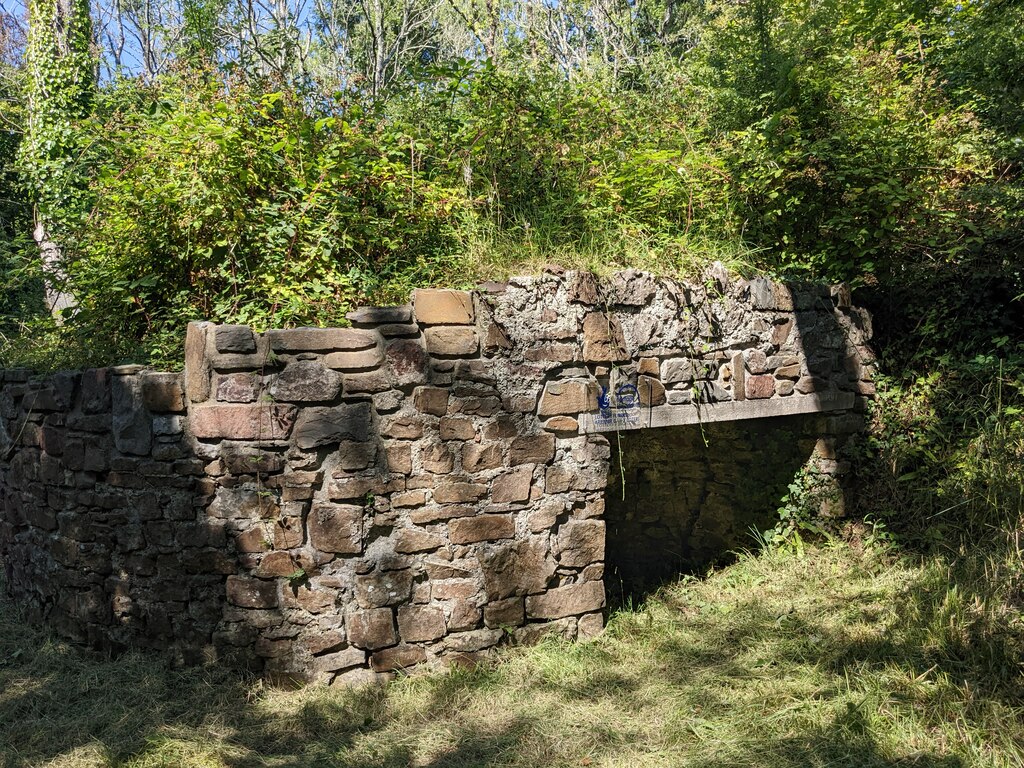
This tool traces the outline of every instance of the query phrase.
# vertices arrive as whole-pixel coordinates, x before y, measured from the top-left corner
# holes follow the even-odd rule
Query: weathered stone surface
[[[216,399],[221,402],[240,403],[251,403],[257,399],[259,392],[259,381],[256,375],[252,373],[236,373],[216,376]]]
[[[393,612],[389,607],[350,612],[346,616],[346,625],[349,641],[356,647],[371,650],[375,650],[394,645],[399,641],[395,631]]]
[[[583,351],[584,359],[588,362],[618,362],[629,359],[621,326],[617,319],[600,312],[592,312],[585,317],[583,327]]]
[[[666,392],[665,387],[658,379],[648,376],[639,376],[637,382],[637,387],[641,406],[647,407],[660,405],[666,402]]]
[[[769,375],[753,375],[746,378],[746,399],[763,399],[772,397],[775,393],[775,382],[773,377]]]
[[[355,325],[367,325],[371,326],[384,324],[407,323],[412,319],[412,309],[410,305],[375,307],[362,307],[346,315],[347,319]]]
[[[227,576],[227,598],[229,603],[244,608],[275,608],[278,603],[278,593],[276,581],[250,578],[242,576]]]
[[[435,502],[442,504],[459,504],[475,502],[484,496],[487,491],[486,485],[464,482],[444,482],[435,488],[433,496]]]
[[[191,403],[200,403],[209,399],[211,384],[210,378],[211,374],[210,362],[206,354],[207,344],[207,333],[212,324],[206,323],[189,323],[186,330],[185,351],[185,391]]]
[[[404,554],[408,554],[433,551],[444,545],[445,541],[441,535],[416,528],[403,528],[395,535],[395,551]]]
[[[515,525],[512,516],[507,514],[483,514],[472,517],[458,518],[449,521],[449,537],[454,544],[467,544],[511,538],[515,535]]]
[[[425,387],[419,387],[413,392],[414,404],[418,412],[439,416],[443,416],[447,413],[449,393],[448,390],[436,387],[423,386]]]
[[[316,361],[299,360],[289,363],[276,379],[270,389],[270,394],[276,401],[296,403],[327,402],[334,400],[341,392],[343,376]]]
[[[388,672],[402,670],[426,661],[426,652],[422,647],[413,645],[400,645],[394,647],[375,652],[371,658],[372,668],[378,672]]]
[[[466,472],[473,473],[490,470],[502,465],[502,446],[497,443],[488,443],[476,444],[466,444],[463,450],[462,457],[463,468]]]
[[[440,608],[434,607],[409,605],[398,608],[398,617],[399,633],[403,641],[410,642],[427,642],[435,640],[443,636],[446,630],[444,614]]]
[[[439,326],[427,328],[424,334],[424,338],[427,350],[430,354],[445,357],[458,357],[474,355],[478,352],[479,342],[476,330],[470,327],[456,326]]]
[[[227,353],[248,354],[256,352],[257,348],[254,336],[250,327],[243,325],[220,325],[215,328],[214,335],[215,347],[218,353]]]
[[[357,648],[351,647],[346,649],[323,655],[316,658],[315,663],[317,670],[321,672],[334,672],[364,665],[366,661],[366,652]]]
[[[337,444],[344,440],[363,441],[369,440],[371,435],[371,415],[369,403],[364,402],[346,403],[333,407],[315,407],[302,409],[294,430],[294,442],[302,449],[309,449],[327,445]]]
[[[416,320],[420,323],[426,325],[436,324],[453,325],[471,325],[475,318],[472,296],[469,292],[452,290],[418,289],[413,292],[413,303]]]
[[[597,410],[597,387],[595,383],[582,380],[569,380],[567,381],[551,381],[546,384],[539,403],[538,413],[541,417],[561,415],[575,415],[582,412]]]
[[[562,565],[580,568],[595,562],[603,561],[605,554],[605,522],[601,520],[569,520],[559,529],[556,541],[556,548],[559,561]]]
[[[385,350],[386,368],[389,380],[395,387],[406,387],[426,383],[428,378],[429,358],[424,347],[418,340],[406,339],[402,339],[389,342]]]
[[[669,385],[678,384],[688,384],[694,380],[694,370],[691,360],[684,358],[676,358],[663,361],[661,368],[661,381],[665,384]]]
[[[320,551],[344,554],[359,554],[362,550],[362,539],[364,511],[362,507],[352,505],[332,504],[322,502],[313,505],[307,520],[307,529],[311,545]]]
[[[439,427],[441,440],[470,440],[475,436],[476,430],[471,420],[467,418],[457,417],[442,417]]]
[[[545,464],[552,460],[554,455],[555,436],[546,432],[534,435],[527,435],[515,438],[511,443],[510,458],[512,465],[516,465],[530,463]]]
[[[239,440],[278,440],[288,438],[298,410],[293,406],[272,404],[242,405],[222,405],[218,404],[192,408],[189,415],[189,424],[193,435],[200,439],[225,438]]]
[[[542,594],[527,596],[526,601],[526,613],[529,618],[554,619],[596,611],[604,607],[605,595],[603,582],[596,581],[575,584],[552,589]]]
[[[525,619],[524,597],[518,596],[490,602],[484,607],[484,621],[486,626],[490,628],[515,627],[522,625]]]
[[[185,396],[181,374],[169,373],[147,372],[141,374],[143,403],[148,410],[155,413],[182,413],[185,409]]]
[[[537,536],[518,541],[484,548],[477,555],[484,577],[485,592],[490,600],[498,600],[516,595],[531,594],[544,590],[555,572],[556,565],[545,539]]]
[[[529,499],[532,485],[533,465],[517,467],[493,480],[491,491],[491,501],[497,504],[523,502]]]
[[[371,331],[348,328],[297,328],[282,330],[272,330],[267,333],[271,349],[277,352],[330,352],[341,351],[346,352],[369,349],[378,346],[381,337]]]
[[[324,364],[329,368],[346,371],[365,371],[379,367],[384,359],[382,347],[376,346],[370,348],[351,351],[342,351],[329,353],[323,357]]]
[[[112,431],[116,448],[123,453],[142,456],[149,453],[152,443],[152,421],[143,404],[142,376],[114,376],[112,382]]]
[[[412,585],[412,573],[408,570],[399,570],[395,571],[378,571],[357,577],[356,582],[356,600],[362,608],[377,608],[401,604],[407,602],[411,593]]]

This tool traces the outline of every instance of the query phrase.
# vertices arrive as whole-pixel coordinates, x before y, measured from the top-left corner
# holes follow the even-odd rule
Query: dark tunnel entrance
[[[753,548],[758,543],[753,531],[763,532],[775,526],[778,510],[791,483],[811,457],[815,447],[815,416],[793,416],[625,431],[610,435],[612,458],[606,494],[606,589],[611,607],[642,601],[653,589],[683,574],[701,573],[710,565],[728,561],[736,550]]]

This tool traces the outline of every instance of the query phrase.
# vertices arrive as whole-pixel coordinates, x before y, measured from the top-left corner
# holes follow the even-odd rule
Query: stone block
[[[580,568],[604,560],[606,531],[605,522],[600,520],[569,520],[560,527],[556,539],[556,551],[560,564],[575,568]]]
[[[424,336],[427,351],[433,355],[444,357],[461,357],[474,355],[478,352],[479,342],[476,331],[473,327],[459,326],[439,326],[426,329]]]
[[[91,414],[104,413],[110,410],[111,405],[110,382],[111,377],[109,368],[95,368],[84,371],[82,376],[80,402],[81,411],[85,414]]]
[[[257,374],[251,372],[247,373],[236,373],[216,376],[216,399],[221,402],[238,403],[252,403],[258,398],[260,387],[260,382]]]
[[[382,420],[380,434],[386,438],[405,440],[419,439],[423,434],[424,427],[421,418],[414,416],[396,416]]]
[[[282,551],[270,551],[263,555],[255,572],[256,575],[264,578],[287,577],[293,574],[298,570],[298,566],[295,561],[289,553]]]
[[[207,355],[207,335],[212,323],[193,323],[188,324],[186,332],[185,349],[185,392],[190,401],[194,403],[204,402],[209,399],[211,388],[211,370],[210,361]]]
[[[361,307],[354,311],[347,314],[346,318],[355,325],[375,326],[384,324],[409,323],[412,317],[412,308],[409,304],[399,306],[375,307]]]
[[[449,481],[439,484],[433,493],[433,500],[440,504],[462,504],[474,502],[482,498],[487,492],[486,485],[464,482],[455,482]]]
[[[592,312],[585,317],[583,325],[583,351],[584,359],[588,362],[620,362],[629,358],[621,325],[616,318],[607,315],[601,312]]]
[[[349,641],[357,647],[371,650],[376,650],[397,644],[398,638],[396,634],[392,609],[388,608],[373,609],[351,612],[346,615],[346,625]]]
[[[361,506],[323,503],[313,504],[307,520],[307,528],[310,544],[320,551],[341,554],[359,554],[362,550],[362,539],[364,510]]]
[[[458,518],[449,521],[449,537],[453,544],[468,544],[512,538],[515,534],[515,523],[511,514],[483,514],[472,517]]]
[[[673,358],[663,362],[661,366],[661,380],[665,385],[688,384],[692,382],[694,378],[694,369],[691,360],[684,358]]]
[[[426,661],[426,650],[419,646],[409,645],[400,645],[375,652],[371,657],[371,666],[375,672],[392,672],[406,669]]]
[[[580,413],[596,410],[598,389],[595,382],[580,380],[547,381],[542,394],[538,409],[538,415],[542,417],[562,415],[576,415]]]
[[[603,582],[594,581],[579,583],[551,589],[544,593],[526,597],[526,612],[528,617],[534,619],[557,619],[597,611],[605,606],[605,595]]]
[[[472,325],[475,319],[472,295],[467,291],[428,289],[418,289],[413,292],[413,305],[417,322],[426,325]]]
[[[314,661],[315,668],[318,672],[325,673],[335,672],[361,666],[366,663],[366,652],[355,647],[350,647],[342,650],[316,657]]]
[[[332,352],[336,351],[349,352],[369,349],[378,346],[381,338],[372,331],[349,328],[297,328],[295,329],[272,330],[267,333],[271,349],[277,352]]]
[[[462,458],[463,471],[473,473],[495,469],[502,465],[502,445],[498,443],[469,443],[463,447]]]
[[[401,554],[408,554],[434,551],[444,545],[445,541],[440,535],[417,528],[403,528],[398,531],[394,540],[394,550]]]
[[[666,393],[665,386],[656,378],[650,376],[642,375],[637,378],[637,387],[641,406],[645,407],[649,407],[661,405],[666,402]]]
[[[546,464],[554,458],[555,436],[549,433],[541,433],[533,435],[526,435],[515,438],[511,444],[510,461],[513,466],[527,463]]]
[[[421,465],[425,471],[440,474],[445,474],[452,471],[454,464],[454,457],[451,451],[446,445],[439,443],[434,443],[420,447],[420,461]]]
[[[543,428],[547,431],[558,435],[567,436],[572,435],[577,433],[579,429],[579,423],[574,417],[564,416],[557,416],[547,419],[543,424]]]
[[[112,392],[112,428],[115,448],[122,453],[140,456],[149,454],[152,444],[152,418],[143,406],[143,397],[142,376],[135,376],[115,376],[111,382]]]
[[[244,325],[221,325],[214,328],[214,339],[215,347],[218,353],[250,354],[256,352],[256,344],[252,329]]]
[[[306,450],[327,445],[338,444],[344,440],[368,441],[372,435],[370,403],[365,402],[346,403],[333,407],[308,407],[301,410],[294,430],[294,441],[299,448]],[[294,406],[276,406],[282,408],[290,408],[294,411]]]
[[[523,625],[525,618],[524,599],[521,595],[509,598],[490,602],[484,606],[484,624],[489,628],[517,627]]]
[[[770,375],[752,375],[746,378],[745,387],[745,394],[747,399],[766,399],[772,397],[775,393],[775,379]]]
[[[492,483],[490,499],[493,503],[498,504],[524,502],[530,498],[533,475],[533,465],[527,465],[518,467],[494,479]]]
[[[250,578],[244,576],[228,575],[226,585],[228,602],[233,605],[244,608],[265,609],[276,608],[278,604],[278,593],[276,581]]]
[[[402,474],[411,474],[413,469],[411,444],[407,443],[398,443],[387,446],[385,451],[386,455],[388,468],[390,472]]]
[[[437,416],[443,416],[447,413],[449,393],[447,389],[427,386],[423,386],[416,388],[413,394],[415,408],[420,412]]]
[[[182,413],[185,409],[185,397],[182,378],[181,374],[169,373],[146,372],[141,374],[143,402],[148,410],[155,413]]]
[[[536,593],[544,590],[556,571],[556,564],[549,547],[546,537],[537,536],[518,541],[484,547],[476,554],[483,573],[485,590],[489,600],[498,600],[512,596]]]
[[[361,608],[379,608],[408,602],[412,588],[412,573],[408,569],[392,571],[378,571],[358,576],[356,580],[355,594],[357,602]]]
[[[444,636],[446,627],[443,611],[439,607],[411,605],[403,605],[398,608],[398,619],[399,633],[402,640],[408,642],[429,642]]]
[[[340,394],[342,389],[342,375],[314,360],[299,360],[289,363],[277,377],[270,389],[271,396],[278,402],[303,403],[330,402]]]
[[[388,343],[385,349],[386,369],[390,383],[398,387],[406,387],[426,383],[428,378],[429,362],[429,357],[422,344],[418,340],[408,339],[400,339]]]
[[[377,368],[384,362],[382,347],[375,346],[370,348],[353,351],[342,351],[326,354],[323,359],[325,365],[332,369],[347,371],[365,371]]]
[[[281,440],[287,438],[295,421],[297,410],[294,406],[278,404],[212,404],[190,409],[189,426],[194,437],[201,439],[224,438],[238,440]]]
[[[476,433],[475,427],[471,419],[460,417],[442,417],[439,426],[440,436],[442,440],[472,440]]]

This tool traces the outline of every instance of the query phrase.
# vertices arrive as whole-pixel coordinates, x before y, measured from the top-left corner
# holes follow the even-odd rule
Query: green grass
[[[10,603],[0,603],[0,766],[363,766],[482,766],[642,766],[717,767],[922,766],[929,768],[1024,765],[1024,640],[1019,601],[1019,562],[915,560],[836,546],[797,556],[781,552],[749,556],[703,580],[687,580],[665,589],[641,608],[615,614],[605,635],[587,644],[546,643],[531,649],[510,649],[492,666],[415,675],[379,689],[277,691],[218,669],[169,670],[154,658],[130,653],[114,661],[92,657],[53,639],[46,631],[24,626]]]

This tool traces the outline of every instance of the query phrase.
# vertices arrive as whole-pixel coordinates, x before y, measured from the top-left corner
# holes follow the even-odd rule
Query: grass
[[[749,556],[703,580],[686,580],[666,588],[638,609],[617,612],[603,637],[587,644],[546,643],[536,648],[507,650],[497,665],[407,677],[383,688],[274,690],[217,668],[172,671],[152,656],[129,654],[115,660],[92,657],[20,622],[10,603],[0,603],[0,766],[226,766],[479,767],[610,766],[736,767],[915,766],[934,768],[1024,765],[1024,629],[1011,581],[982,579],[962,561],[914,560],[839,546],[810,550],[802,557],[781,551]]]

